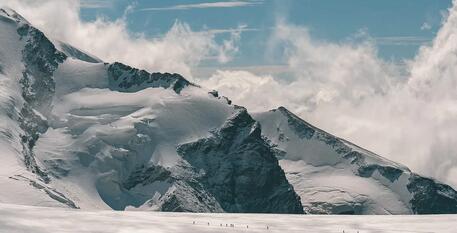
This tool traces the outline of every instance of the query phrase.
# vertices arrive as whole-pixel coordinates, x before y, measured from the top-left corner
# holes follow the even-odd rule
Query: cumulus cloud
[[[222,40],[222,43],[217,43],[215,38],[217,34],[209,30],[203,31],[192,31],[188,24],[177,21],[165,35],[155,38],[150,38],[140,34],[133,34],[129,32],[126,23],[128,15],[132,12],[134,6],[127,7],[123,17],[112,21],[99,16],[95,21],[85,22],[79,17],[79,9],[88,5],[94,7],[104,3],[104,1],[85,1],[81,2],[76,0],[63,1],[57,0],[38,1],[20,0],[6,0],[3,4],[12,8],[17,11],[45,33],[55,39],[67,42],[83,50],[88,51],[108,62],[117,61],[152,71],[164,71],[181,73],[191,80],[193,68],[205,59],[214,59],[222,63],[230,61],[238,49],[237,45],[242,28],[231,31],[229,38]]]
[[[446,19],[433,42],[423,45],[414,59],[405,62],[405,66],[399,66],[382,60],[377,55],[375,39],[369,38],[361,42],[328,43],[312,39],[306,29],[279,21],[270,39],[270,51],[280,48],[290,77],[285,79],[279,75],[257,75],[251,72],[241,71],[219,71],[207,80],[201,80],[205,85],[217,89],[238,104],[246,105],[251,111],[262,111],[282,105],[290,109],[312,123],[339,136],[343,137],[393,160],[404,163],[414,170],[426,175],[435,177],[457,188],[457,146],[457,68],[457,1],[453,0],[453,6],[446,15]]]
[[[223,91],[233,91],[237,98],[248,99],[245,95],[236,95],[239,91],[244,92],[247,88],[246,94],[253,93],[260,89],[256,95],[260,95],[262,89],[258,86],[267,85],[264,96],[270,103],[268,107],[277,107],[282,103],[299,112],[306,112],[313,111],[316,107],[329,102],[357,102],[373,95],[383,95],[401,80],[391,78],[397,75],[394,66],[376,57],[377,50],[372,42],[337,44],[321,42],[312,39],[306,28],[280,22],[274,31],[269,44],[273,47],[282,47],[287,65],[283,68],[288,74],[291,80],[285,81],[280,78],[267,75],[261,77],[249,72],[233,71],[219,71],[207,80],[201,80],[207,85]],[[266,105],[258,105],[255,101],[249,102],[244,100],[240,103],[245,103],[252,111],[260,111],[265,110]]]

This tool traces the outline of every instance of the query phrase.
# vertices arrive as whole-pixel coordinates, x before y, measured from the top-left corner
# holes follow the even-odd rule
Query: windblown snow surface
[[[455,232],[456,215],[438,215],[402,216],[384,215],[358,216],[336,215],[329,216],[323,215],[311,215],[305,216],[301,215],[253,214],[222,214],[200,213],[177,213],[130,211],[89,211],[27,206],[0,204],[0,232],[17,233],[44,233],[48,232],[101,233],[147,233],[214,232],[296,232],[343,233],[382,233],[450,233]]]

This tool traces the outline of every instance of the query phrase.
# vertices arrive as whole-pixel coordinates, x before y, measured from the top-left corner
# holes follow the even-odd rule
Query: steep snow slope
[[[177,233],[186,232],[190,233],[199,232],[275,232],[279,233],[284,232],[300,233],[305,232],[334,233],[358,233],[451,233],[455,232],[456,215],[393,216],[389,215],[377,216],[330,216],[259,214],[219,214],[207,213],[203,214],[189,213],[166,213],[129,211],[125,212],[115,211],[94,211],[72,210],[60,208],[48,208],[0,204],[0,232],[17,233],[27,232],[42,233],[52,232],[99,233],[126,233],[130,232],[141,233]]]
[[[0,12],[0,120],[0,144],[2,161],[0,172],[0,201],[23,204],[55,206],[67,206],[61,203],[66,201],[64,196],[54,189],[45,184],[47,178],[37,164],[31,150],[38,131],[43,130],[40,116],[31,107],[35,101],[28,102],[25,100],[33,95],[28,88],[34,83],[26,82],[24,77],[28,77],[29,81],[33,80],[33,75],[41,71],[46,78],[46,69],[40,69],[32,64],[40,65],[41,60],[37,59],[40,55],[43,59],[52,54],[45,54],[35,48],[32,44],[41,44],[45,47],[49,45],[40,40],[42,35],[35,31],[29,31],[27,21],[10,10],[2,10]],[[32,51],[37,57],[28,56],[25,51]],[[47,68],[51,71],[53,63]],[[53,201],[57,199],[62,202]]]
[[[254,114],[254,118],[260,122],[264,136],[268,138],[278,151],[281,166],[284,170],[289,181],[300,196],[305,212],[318,214],[325,213],[368,214],[399,214],[422,213],[453,213],[457,211],[456,193],[451,187],[436,182],[431,179],[418,176],[402,165],[387,160],[373,153],[323,131],[302,120],[281,106],[280,108],[266,112]]]
[[[149,73],[120,63],[106,64],[62,42],[56,46],[39,31],[12,10],[1,10],[2,37],[0,52],[2,56],[2,72],[7,83],[1,87],[5,98],[5,105],[11,108],[1,113],[8,125],[3,126],[5,148],[13,151],[2,155],[13,162],[12,170],[4,170],[5,187],[15,187],[14,192],[0,192],[0,201],[5,202],[51,206],[64,205],[73,208],[112,209],[120,210],[138,208],[151,210],[209,212],[258,212],[303,213],[299,198],[287,180],[275,157],[275,152],[261,137],[260,128],[244,108],[230,105],[226,99],[217,97],[189,82],[178,74],[160,73]],[[30,201],[25,201],[17,195],[20,189],[17,185],[31,188]],[[274,174],[274,179],[265,179],[265,174]],[[219,169],[207,164],[220,165]]]

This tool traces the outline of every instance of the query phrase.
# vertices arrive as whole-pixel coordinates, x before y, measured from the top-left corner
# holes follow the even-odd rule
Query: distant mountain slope
[[[357,214],[440,213],[456,212],[456,193],[450,187],[412,173],[405,167],[389,161],[311,126],[283,108],[252,116],[243,107],[231,105],[231,101],[190,82],[178,74],[148,72],[117,62],[109,64],[64,42],[54,42],[11,9],[0,9],[0,144],[2,160],[0,169],[0,202],[30,205],[93,209],[136,209],[165,211],[275,213],[353,213]]]
[[[371,152],[321,130],[304,121],[283,107],[266,112],[254,114],[254,118],[261,123],[264,136],[274,145],[280,154],[279,159],[289,181],[300,196],[305,212],[317,214],[341,213],[346,214],[402,214],[455,213],[457,209],[457,194],[451,187],[437,182],[429,178],[422,177],[412,172],[404,166],[385,159]]]

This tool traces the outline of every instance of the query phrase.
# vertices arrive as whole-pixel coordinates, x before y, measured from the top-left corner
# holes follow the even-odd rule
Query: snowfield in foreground
[[[365,233],[397,232],[408,233],[455,232],[457,215],[440,215],[400,216],[396,215],[370,216],[293,215],[261,214],[211,214],[152,212],[128,211],[87,211],[45,207],[38,207],[4,204],[0,204],[0,232],[32,232],[36,233],[49,232],[76,232],[80,233],[87,232],[137,232],[159,233],[180,232],[315,232],[324,233],[328,232]]]

